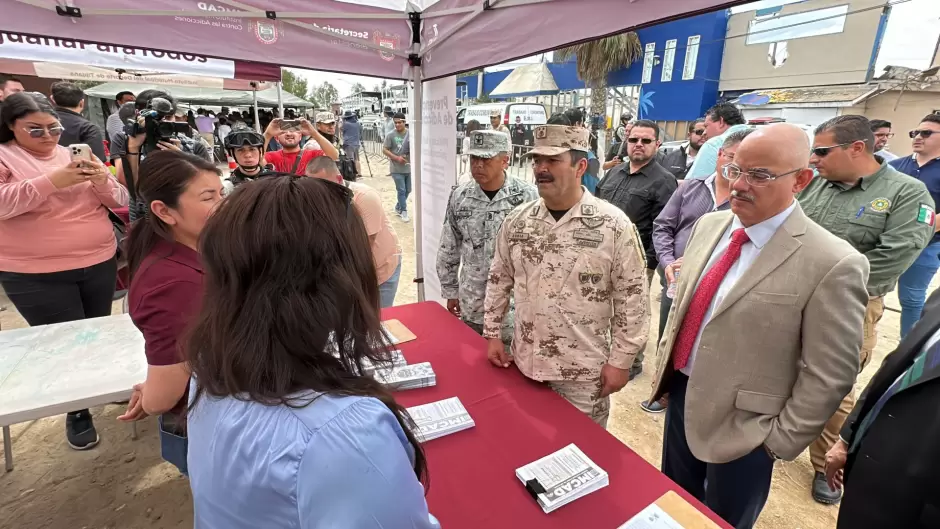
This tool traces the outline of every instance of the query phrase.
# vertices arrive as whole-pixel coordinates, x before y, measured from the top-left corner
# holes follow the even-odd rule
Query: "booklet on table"
[[[420,441],[425,442],[476,426],[470,415],[457,397],[453,397],[443,400],[408,408],[406,409],[416,425],[415,433]]]
[[[436,384],[436,376],[429,362],[425,362],[416,364],[386,369],[376,369],[373,373],[374,378],[386,385],[392,390],[404,390],[435,386]]]
[[[564,448],[516,470],[516,475],[539,504],[544,512],[548,513],[604,487],[609,484],[608,474],[583,453],[576,445],[570,444]]]

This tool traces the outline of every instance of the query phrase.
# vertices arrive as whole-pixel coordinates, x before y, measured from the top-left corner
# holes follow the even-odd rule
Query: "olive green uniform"
[[[808,217],[832,233],[848,242],[868,259],[870,266],[868,289],[870,299],[865,318],[863,343],[860,353],[860,371],[866,366],[871,357],[877,342],[876,326],[884,310],[884,295],[893,290],[899,277],[914,261],[933,236],[935,227],[921,220],[930,216],[921,215],[922,208],[934,212],[933,199],[923,183],[898,171],[882,161],[880,169],[851,186],[840,182],[832,182],[818,176],[798,196],[799,203]],[[811,461],[817,471],[824,472],[825,454],[838,438],[838,433],[855,403],[854,392],[850,392],[842,402],[839,409],[829,421],[819,439],[810,446]]]

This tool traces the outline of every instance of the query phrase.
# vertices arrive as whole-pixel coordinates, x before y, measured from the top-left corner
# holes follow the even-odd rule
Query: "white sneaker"
[[[401,220],[404,222],[410,222],[410,219],[407,211],[402,211],[400,215]]]

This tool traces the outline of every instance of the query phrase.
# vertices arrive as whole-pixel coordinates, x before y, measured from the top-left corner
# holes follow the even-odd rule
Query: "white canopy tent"
[[[7,0],[0,24],[0,57],[6,37],[3,32],[16,32],[58,47],[96,47],[99,51],[131,46],[161,57],[170,53],[191,62],[207,62],[215,58],[231,58],[305,68],[412,80],[414,84],[412,143],[421,146],[421,81],[450,75],[677,18],[747,3],[747,0],[495,0],[325,0],[233,1],[149,0],[145,6],[136,0]],[[420,264],[422,256],[420,149],[416,149],[412,161],[416,205],[416,253]],[[421,266],[416,267],[419,299],[425,299]]]
[[[490,92],[489,97],[504,98],[557,94],[559,90],[552,74],[545,63],[540,63],[521,66],[516,68]]]

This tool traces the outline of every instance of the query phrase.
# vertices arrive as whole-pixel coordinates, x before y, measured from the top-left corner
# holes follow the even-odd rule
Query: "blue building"
[[[718,86],[729,12],[726,10],[690,17],[638,30],[637,34],[644,48],[644,57],[629,67],[613,73],[608,78],[608,86],[640,86],[639,117],[658,121],[690,121],[702,116],[718,99]],[[548,65],[560,90],[565,91],[585,88],[584,83],[578,79],[574,59],[568,62]],[[512,70],[485,73],[483,77],[483,93],[490,93]],[[471,75],[458,78],[465,86],[467,97],[477,98],[477,76]],[[459,84],[458,90],[465,88]]]

